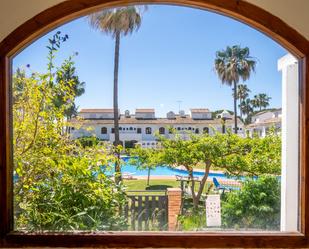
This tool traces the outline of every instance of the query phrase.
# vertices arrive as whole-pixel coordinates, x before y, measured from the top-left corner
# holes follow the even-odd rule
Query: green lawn
[[[136,191],[134,190],[143,191],[154,190],[158,190],[158,192],[151,192],[148,194],[158,194],[162,193],[163,194],[165,190],[168,188],[180,187],[180,183],[175,180],[157,179],[151,180],[150,178],[150,184],[151,185],[147,186],[147,180],[145,179],[141,180],[124,180],[124,185],[128,188],[125,190],[130,191]]]

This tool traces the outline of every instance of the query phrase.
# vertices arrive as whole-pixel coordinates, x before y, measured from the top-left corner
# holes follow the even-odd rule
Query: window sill
[[[205,233],[197,232],[144,232],[140,233],[134,232],[112,232],[90,233],[83,232],[69,233],[31,233],[27,234],[14,232],[7,235],[3,241],[2,246],[5,247],[64,247],[114,247],[137,248],[145,247],[162,248],[170,247],[189,248],[219,248],[223,247],[236,248],[260,248],[271,247],[275,248],[308,247],[308,241],[303,234],[296,232],[291,233],[275,232],[255,232],[254,235],[251,231],[238,233],[234,232],[209,232]]]

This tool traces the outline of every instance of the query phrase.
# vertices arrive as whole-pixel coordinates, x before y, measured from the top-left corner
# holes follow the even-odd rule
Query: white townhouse
[[[269,129],[274,128],[277,133],[281,133],[281,127],[282,111],[281,109],[271,110],[263,111],[262,111],[256,114],[252,117],[251,124],[247,125],[245,129],[247,134],[251,137],[254,133],[261,137],[265,137]]]
[[[135,113],[131,115],[129,111],[119,115],[119,123],[120,139],[125,147],[131,147],[135,144],[139,144],[143,147],[157,147],[157,139],[156,134],[162,135],[168,138],[172,138],[174,134],[169,130],[172,128],[182,135],[183,139],[188,139],[190,133],[199,134],[206,132],[213,135],[214,130],[222,132],[222,120],[220,117],[212,118],[212,114],[210,110],[205,108],[198,108],[196,109],[191,109],[191,113],[187,115],[184,111],[180,111],[178,115],[171,111],[167,113],[165,118],[155,116],[155,109],[136,109]],[[77,118],[72,121],[72,125],[71,134],[73,138],[85,137],[90,136],[95,136],[101,140],[113,142],[115,138],[114,134],[113,113],[113,109],[81,109]],[[224,112],[226,130],[230,130],[234,129],[234,124],[233,117],[226,117],[226,112]],[[244,126],[240,119],[238,122],[239,135],[244,135]]]

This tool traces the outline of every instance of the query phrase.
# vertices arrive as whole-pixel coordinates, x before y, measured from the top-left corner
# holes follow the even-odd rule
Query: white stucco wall
[[[264,121],[273,117],[274,113],[273,115],[273,112],[266,112],[259,115],[256,115],[252,117],[252,123],[256,123]]]
[[[211,119],[212,117],[211,112],[199,113],[192,112],[191,115],[193,120],[194,119]]]
[[[136,118],[139,119],[154,119],[155,117],[155,113],[149,112],[136,112],[135,115]]]

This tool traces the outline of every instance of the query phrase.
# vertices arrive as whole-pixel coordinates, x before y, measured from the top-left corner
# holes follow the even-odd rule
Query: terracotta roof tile
[[[82,109],[78,112],[81,113],[112,113],[114,109]]]
[[[123,125],[126,124],[152,124],[173,125],[180,125],[184,124],[191,125],[195,125],[201,124],[210,125],[214,124],[218,125],[222,125],[222,121],[221,119],[199,120],[193,119],[190,117],[182,117],[176,116],[175,119],[162,118],[150,119],[136,119],[135,117],[125,118],[122,115],[118,123]],[[72,120],[72,122],[74,122],[88,124],[94,125],[99,124],[113,124],[113,120],[111,119],[87,119],[83,120]],[[225,121],[227,125],[233,125],[234,123],[233,119],[229,119]],[[238,124],[243,124],[238,118]]]

